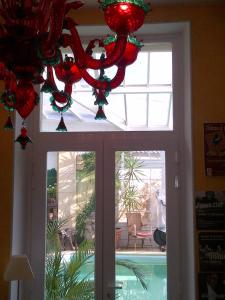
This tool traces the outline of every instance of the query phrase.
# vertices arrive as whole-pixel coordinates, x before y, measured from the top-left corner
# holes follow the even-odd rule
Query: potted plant
[[[140,194],[137,185],[137,181],[140,181],[143,174],[140,169],[142,168],[143,162],[139,160],[136,156],[134,156],[132,152],[117,152],[116,161],[116,234],[115,232],[116,240],[116,247],[118,244],[122,233],[122,229],[120,225],[120,221],[123,216],[127,213],[131,212],[138,211],[143,207],[140,201]]]

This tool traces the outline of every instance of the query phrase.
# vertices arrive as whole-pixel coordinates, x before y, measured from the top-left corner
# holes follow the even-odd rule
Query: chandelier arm
[[[91,40],[85,50],[86,54],[91,55],[92,55],[93,51],[93,50],[95,47],[95,43],[99,42],[98,43],[99,47],[104,47],[104,44],[102,40],[98,39],[94,39],[92,40]]]
[[[2,25],[0,25],[0,38],[4,36],[5,35],[5,31]]]
[[[53,50],[54,50],[57,43],[60,38],[62,30],[64,17],[64,13],[65,1],[67,0],[55,0],[52,6],[52,13],[49,27],[50,27],[48,36],[47,40],[43,42],[42,49],[43,52],[45,56],[50,57],[55,54]]]
[[[0,16],[2,16],[3,20],[4,18],[5,23],[10,22],[10,20],[5,11],[6,10],[0,9]]]
[[[24,7],[27,8],[31,8],[33,5],[31,0],[24,0]]]
[[[1,0],[1,2],[3,9],[6,9],[7,8],[6,3],[8,3],[4,0]]]
[[[7,1],[5,1],[6,5],[5,3],[6,9],[10,9],[10,1],[5,0]]]
[[[119,61],[125,50],[127,42],[127,35],[125,34],[118,35],[117,40],[115,46],[113,50],[110,54],[105,60],[95,59],[93,58],[85,52],[83,48],[77,31],[75,27],[70,29],[73,43],[70,46],[77,61],[79,65],[86,68],[95,69],[103,69],[108,68],[114,65]]]
[[[13,9],[14,5],[14,0],[7,0],[9,1],[9,5],[8,6],[10,10]]]
[[[50,1],[42,0],[40,0],[39,6],[41,11],[45,11],[43,10],[47,3],[48,4],[50,8],[50,4],[51,2]]]
[[[115,46],[113,50],[108,56],[105,60],[95,59],[88,55],[83,48],[79,35],[74,22],[71,18],[67,18],[66,20],[68,28],[69,29],[71,34],[71,38],[68,38],[68,35],[64,35],[62,36],[63,40],[63,47],[70,46],[73,52],[75,58],[78,64],[83,68],[89,68],[93,69],[108,68],[114,65],[119,61],[125,50],[127,42],[128,34],[118,34]]]
[[[74,1],[76,2],[68,3],[66,4],[65,11],[65,16],[70,10],[74,9],[75,10],[83,6],[85,4],[81,1]]]
[[[42,0],[39,6],[40,14],[42,18],[39,20],[40,32],[42,33],[46,32],[46,28],[48,28],[49,19],[50,19],[51,10],[50,8],[52,4],[52,2],[44,0]]]
[[[0,61],[0,80],[4,80],[5,67],[4,63]]]
[[[64,88],[64,92],[67,94],[71,96],[72,92],[72,84],[70,84],[66,83]]]
[[[86,70],[87,69],[80,69],[80,72],[84,80],[90,85],[94,88],[96,89],[109,90],[117,88],[122,82],[124,80],[126,68],[126,65],[119,65],[118,68],[117,72],[115,76],[110,82],[98,80],[92,77]]]

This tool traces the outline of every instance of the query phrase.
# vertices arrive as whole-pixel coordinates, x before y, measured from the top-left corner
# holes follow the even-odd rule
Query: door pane
[[[46,257],[45,288],[46,300],[63,299],[95,299],[94,286],[95,277],[94,268],[94,259],[95,253],[94,249],[95,235],[95,152],[49,152],[47,156],[47,213],[46,236]]]
[[[152,300],[167,300],[167,268],[166,245],[166,206],[165,183],[165,151],[117,151],[115,155],[115,217],[115,258],[116,278],[115,282],[116,292],[116,298],[123,300],[132,300],[136,299],[143,300],[147,299]]]

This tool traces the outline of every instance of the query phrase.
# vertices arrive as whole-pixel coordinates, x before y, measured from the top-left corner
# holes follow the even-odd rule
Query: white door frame
[[[180,279],[181,270],[180,272],[179,256],[182,254],[178,236],[179,236],[180,221],[178,207],[179,191],[176,187],[176,176],[178,175],[177,162],[175,159],[176,154],[176,142],[174,139],[174,133],[168,134],[166,141],[164,133],[150,134],[146,133],[142,134],[138,133],[126,133],[121,135],[117,133],[105,138],[104,143],[104,171],[106,175],[104,178],[105,182],[104,187],[104,195],[105,203],[104,208],[103,227],[104,231],[103,236],[103,240],[108,242],[103,244],[104,251],[105,255],[102,258],[106,260],[103,263],[103,299],[108,299],[107,295],[110,289],[109,286],[115,286],[115,250],[114,246],[115,220],[115,151],[165,151],[166,159],[165,165],[166,171],[166,188],[167,210],[167,259],[168,275],[167,279],[168,285],[167,291],[168,299],[179,299]],[[171,138],[175,142],[171,144]]]
[[[179,235],[180,221],[178,208],[179,190],[175,186],[175,180],[177,173],[177,163],[175,159],[176,146],[176,142],[174,133],[140,133],[130,132],[126,133],[80,134],[68,133],[69,137],[58,133],[49,135],[43,133],[39,142],[42,146],[39,149],[39,153],[34,154],[33,163],[33,175],[35,180],[32,186],[32,197],[33,197],[31,209],[31,233],[32,239],[30,251],[31,257],[31,263],[36,276],[33,285],[32,299],[37,300],[44,299],[45,240],[46,224],[46,181],[47,159],[47,152],[68,151],[96,151],[96,254],[96,299],[100,300],[107,299],[108,287],[109,284],[114,285],[114,258],[115,252],[114,248],[115,208],[115,187],[114,183],[115,173],[115,151],[154,150],[165,151],[166,155],[166,186],[167,208],[167,231],[168,299],[179,299],[180,277],[181,273],[180,269],[179,258],[182,252],[179,240]],[[34,159],[38,156],[38,160]]]
[[[167,150],[171,155],[171,161],[168,168],[173,170],[175,160],[180,176],[180,184],[176,193],[180,193],[179,201],[174,199],[173,205],[179,208],[178,215],[173,215],[173,208],[167,210],[167,224],[169,229],[168,236],[168,276],[174,279],[169,283],[168,300],[184,300],[195,299],[195,281],[194,240],[193,207],[193,183],[191,117],[190,39],[190,27],[189,23],[166,24],[166,32],[164,24],[157,24],[153,37],[156,42],[160,40],[159,34],[163,31],[166,35],[174,32],[174,28],[177,33],[181,43],[177,51],[174,63],[178,71],[174,75],[175,83],[179,78],[179,85],[175,84],[174,89],[174,96],[179,102],[175,110],[175,129],[179,137],[177,143],[178,149],[173,160],[173,150]],[[44,263],[44,248],[45,224],[44,220],[46,204],[43,200],[46,194],[46,152],[65,150],[77,151],[87,150],[94,151],[98,149],[98,153],[103,154],[103,148],[97,142],[95,133],[86,134],[72,133],[63,134],[59,133],[40,133],[37,124],[39,124],[39,112],[35,113],[29,122],[34,124],[30,127],[32,132],[34,147],[28,145],[28,149],[24,151],[20,150],[17,145],[15,150],[14,167],[15,174],[12,236],[12,254],[27,253],[31,258],[32,266],[36,272],[36,278],[33,283],[29,283],[26,291],[27,299],[40,300],[43,295]],[[160,150],[159,133],[155,132],[139,134],[130,132],[128,139],[139,140],[140,149],[152,150],[148,141],[154,142],[154,149]],[[101,300],[103,296],[100,283],[105,274],[104,270],[99,266],[96,280],[97,300]],[[108,189],[102,191],[102,186],[96,185],[96,192],[99,196],[99,206],[103,207],[103,201],[113,187],[108,182]],[[121,145],[114,144],[108,154],[112,157],[115,150],[127,147],[121,142],[128,134],[119,132]],[[97,155],[97,176],[101,176],[103,172],[103,167]],[[174,132],[163,132],[161,137],[167,136],[171,143]],[[172,268],[179,265],[179,271],[175,272],[181,276],[179,281],[177,275],[173,278]],[[97,242],[97,251],[101,254],[103,235]],[[39,174],[35,179],[36,184],[32,184],[33,170]],[[169,242],[174,241],[176,251],[172,253]],[[100,229],[103,220],[99,217],[96,225]],[[114,171],[112,163],[105,162],[106,165]],[[175,185],[171,176],[170,189]],[[172,297],[173,291],[177,288],[177,296]],[[33,197],[34,194],[43,195],[41,199],[37,196]],[[29,297],[33,289],[34,297]],[[172,189],[168,195],[175,193]],[[148,28],[144,34],[149,34]],[[109,147],[110,141],[104,147]],[[88,141],[87,136],[93,141]],[[111,202],[113,196],[111,192]]]

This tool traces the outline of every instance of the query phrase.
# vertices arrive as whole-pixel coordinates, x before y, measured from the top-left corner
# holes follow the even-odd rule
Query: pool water
[[[138,265],[144,274],[148,289],[145,290],[132,272],[126,268],[120,266],[116,266],[116,281],[122,284],[122,289],[119,290],[118,295],[118,299],[123,300],[167,300],[167,275],[166,256],[158,255],[135,255],[117,255],[117,259],[128,260],[134,262]]]
[[[117,290],[116,299],[123,300],[167,300],[167,264],[166,255],[139,254],[116,254],[116,259],[123,260],[127,260],[136,264],[144,274],[147,286],[147,290],[144,289],[132,271],[125,267],[116,265],[116,285],[121,285],[122,289]],[[88,276],[89,280],[94,281],[94,257],[93,255],[81,269],[81,274],[91,274]],[[67,259],[69,258],[67,255]]]

